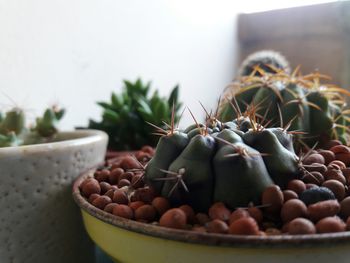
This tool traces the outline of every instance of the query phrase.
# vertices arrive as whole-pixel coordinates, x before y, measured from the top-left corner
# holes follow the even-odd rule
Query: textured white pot
[[[77,176],[90,168],[104,161],[108,138],[104,132],[89,130],[80,130],[71,132],[63,132],[58,134],[56,142],[34,145],[15,147],[0,148],[0,263],[37,263],[41,262],[48,263],[68,263],[93,262],[93,252],[92,243],[87,237],[80,219],[79,211],[71,197],[71,184]]]

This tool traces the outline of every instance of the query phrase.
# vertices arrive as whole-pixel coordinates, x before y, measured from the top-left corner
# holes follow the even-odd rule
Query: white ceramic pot
[[[58,134],[56,142],[34,145],[15,147],[0,148],[0,263],[37,263],[41,262],[48,263],[65,263],[94,262],[92,243],[87,237],[82,225],[78,210],[71,197],[71,185],[76,177],[90,168],[103,162],[106,150],[108,138],[104,132],[90,130],[80,130],[71,132],[63,132]]]

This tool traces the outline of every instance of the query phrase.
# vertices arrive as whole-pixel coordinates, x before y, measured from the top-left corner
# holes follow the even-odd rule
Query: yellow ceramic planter
[[[325,234],[290,236],[286,235],[265,237],[255,236],[244,236],[198,233],[187,231],[169,229],[125,219],[111,215],[92,206],[80,195],[79,186],[82,181],[89,174],[84,174],[74,184],[73,195],[75,200],[81,209],[85,227],[92,240],[117,262],[179,263],[186,262],[200,263],[213,262],[226,262],[249,263],[257,262],[268,263],[280,262],[285,263],[311,263],[350,262],[350,232],[331,234]]]

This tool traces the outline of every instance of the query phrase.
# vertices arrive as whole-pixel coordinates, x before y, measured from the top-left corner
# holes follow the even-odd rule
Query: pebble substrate
[[[181,229],[198,232],[244,235],[291,235],[341,232],[350,230],[350,147],[343,145],[338,141],[333,140],[323,149],[314,150],[302,161],[304,166],[303,175],[298,179],[291,180],[285,190],[276,185],[266,188],[262,195],[260,204],[256,205],[252,204],[232,210],[227,208],[224,203],[213,203],[207,213],[196,213],[191,206],[184,204],[178,207],[172,207],[168,199],[157,195],[143,180],[145,166],[154,154],[154,149],[147,145],[133,155],[127,155],[113,159],[107,160],[105,165],[96,170],[93,177],[87,178],[80,186],[81,193],[92,205],[106,212],[120,217],[170,228]]]

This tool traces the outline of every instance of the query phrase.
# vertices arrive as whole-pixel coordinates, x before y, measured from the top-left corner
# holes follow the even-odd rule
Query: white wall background
[[[153,80],[154,87],[159,88],[162,94],[167,95],[176,82],[181,84],[181,98],[197,116],[203,116],[198,100],[208,107],[214,107],[222,90],[234,75],[235,47],[235,18],[237,12],[234,1],[227,0],[205,1],[194,0],[188,1],[138,0],[29,0],[0,0],[0,109],[4,110],[16,104],[25,109],[33,116],[40,114],[45,107],[56,102],[67,108],[67,114],[62,122],[61,129],[71,129],[75,126],[86,126],[89,118],[99,119],[101,110],[94,102],[109,99],[112,90],[121,91],[122,79],[134,80],[139,76],[146,80]],[[188,115],[183,124],[189,121]]]

